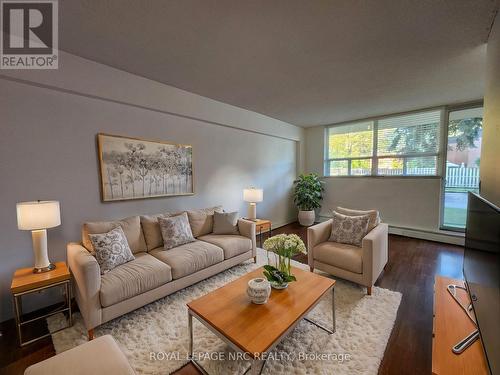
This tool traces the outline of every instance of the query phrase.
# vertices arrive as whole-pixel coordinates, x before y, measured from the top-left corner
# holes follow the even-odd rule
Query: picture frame
[[[193,160],[192,146],[164,141],[150,140],[102,133],[98,133],[97,137],[100,177],[101,199],[104,202],[163,197],[190,195],[194,195]]]

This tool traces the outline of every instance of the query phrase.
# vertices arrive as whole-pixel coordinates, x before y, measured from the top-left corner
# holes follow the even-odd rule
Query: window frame
[[[470,109],[478,108],[482,107],[484,111],[484,99],[475,101],[453,105],[444,106],[443,125],[442,129],[443,133],[441,142],[442,146],[442,158],[440,166],[442,173],[441,175],[442,181],[440,192],[439,226],[440,230],[458,233],[465,233],[466,228],[461,228],[444,225],[445,192],[446,190],[446,169],[447,155],[449,118],[451,112]],[[479,184],[479,192],[481,187]]]
[[[366,177],[387,178],[443,178],[443,142],[445,127],[445,117],[447,106],[439,106],[411,111],[396,113],[373,117],[349,121],[324,126],[324,144],[323,167],[323,177],[332,178],[362,178]],[[440,120],[439,121],[439,135],[438,148],[437,152],[414,153],[401,155],[399,154],[383,155],[377,156],[378,144],[378,121],[387,118],[421,113],[432,111],[439,111]],[[332,128],[356,123],[358,122],[372,122],[373,126],[372,156],[367,156],[359,157],[329,158],[329,130]],[[388,175],[378,174],[378,165],[380,159],[391,158],[403,159],[405,162],[407,158],[424,157],[433,157],[436,156],[436,174],[430,175]],[[351,175],[351,164],[353,160],[371,160],[371,173],[364,175]],[[344,161],[348,161],[348,175],[329,175],[329,169],[331,161]]]

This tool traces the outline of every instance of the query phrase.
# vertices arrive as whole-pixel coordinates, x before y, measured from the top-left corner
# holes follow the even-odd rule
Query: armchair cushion
[[[357,210],[340,207],[337,207],[335,211],[341,214],[348,216],[356,216],[369,215],[369,217],[368,232],[369,232],[377,226],[381,221],[379,211],[375,210]]]
[[[353,245],[361,246],[362,240],[368,231],[369,215],[357,216],[351,216],[343,215],[334,211],[333,216],[332,229],[329,241]]]
[[[316,261],[352,272],[360,274],[362,273],[362,266],[363,262],[362,260],[363,250],[359,247],[351,245],[327,241],[315,246],[313,250],[313,257]]]

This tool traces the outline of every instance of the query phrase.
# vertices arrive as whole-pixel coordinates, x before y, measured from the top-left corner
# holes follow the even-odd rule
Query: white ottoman
[[[29,367],[25,371],[24,375],[64,375],[68,374],[77,375],[130,375],[135,375],[125,356],[118,346],[113,338],[109,335],[105,335],[52,357]]]

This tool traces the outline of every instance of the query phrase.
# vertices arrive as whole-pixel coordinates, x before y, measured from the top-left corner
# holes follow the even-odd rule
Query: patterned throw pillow
[[[90,234],[88,235],[95,251],[95,257],[100,267],[101,274],[105,274],[120,265],[135,259],[132,253],[123,230],[120,226],[106,233],[100,234]]]
[[[191,242],[196,241],[192,233],[187,214],[186,211],[180,215],[171,217],[159,217],[158,220],[160,226],[164,244],[164,249],[167,250]]]
[[[353,245],[357,246],[361,246],[362,240],[368,232],[368,226],[370,218],[370,215],[355,216],[349,216],[340,214],[333,210],[333,217],[332,230],[329,241]]]

